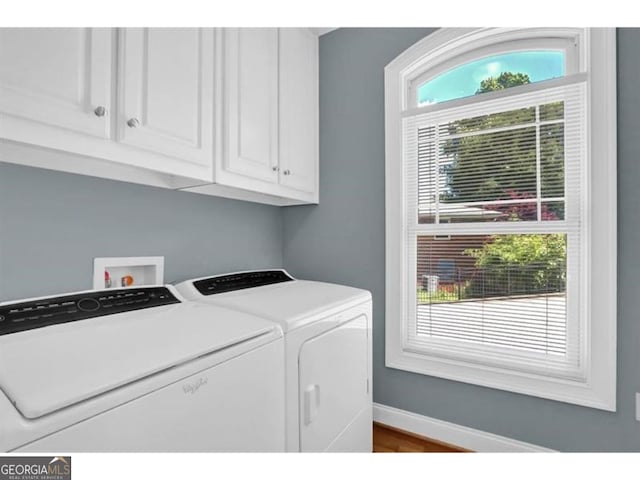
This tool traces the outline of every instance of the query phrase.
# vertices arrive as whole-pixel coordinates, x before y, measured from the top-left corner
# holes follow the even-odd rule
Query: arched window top
[[[588,69],[584,37],[586,30],[578,28],[503,28],[477,29],[459,28],[445,29],[430,35],[407,50],[387,66],[387,75],[395,71],[403,91],[399,99],[402,111],[425,107],[450,101],[463,102],[467,99],[473,102],[479,100],[477,93],[503,90],[503,85],[507,85],[508,89],[521,90],[520,86],[551,81],[555,83],[571,82],[580,74],[584,74]],[[502,73],[511,78],[499,78]],[[536,89],[540,87],[532,86],[524,90]]]
[[[488,56],[459,65],[417,86],[416,91],[418,106],[422,106],[467,97],[478,94],[551,79],[565,76],[566,54],[564,50],[534,50],[532,51],[517,51]]]

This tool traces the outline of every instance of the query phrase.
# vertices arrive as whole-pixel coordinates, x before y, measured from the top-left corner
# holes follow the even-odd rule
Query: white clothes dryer
[[[286,443],[288,451],[314,452],[321,451],[372,452],[372,387],[371,342],[372,310],[371,295],[368,291],[330,283],[296,280],[283,270],[262,270],[221,275],[189,280],[175,286],[185,298],[211,305],[215,305],[264,318],[280,325],[285,333]]]

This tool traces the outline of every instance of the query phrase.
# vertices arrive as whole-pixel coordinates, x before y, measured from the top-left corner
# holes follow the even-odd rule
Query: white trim
[[[338,29],[338,27],[329,28],[327,27],[309,27],[309,31],[310,29],[314,34],[318,36],[318,37],[326,34],[330,32]]]
[[[554,450],[486,432],[410,412],[381,404],[373,403],[373,420],[377,422],[409,432],[476,452],[555,452]]]
[[[616,411],[617,336],[617,97],[616,30],[611,28],[592,28],[589,38],[592,62],[600,67],[590,70],[590,122],[588,134],[591,141],[589,152],[591,157],[589,177],[594,180],[590,188],[602,190],[598,198],[606,198],[608,202],[596,201],[591,203],[588,210],[592,216],[589,222],[593,227],[589,240],[592,254],[589,276],[591,281],[590,330],[587,340],[590,344],[589,367],[591,371],[590,380],[593,390],[607,406],[607,410]]]
[[[386,312],[386,366],[419,373],[611,411],[616,411],[616,111],[616,66],[615,29],[560,29],[502,28],[492,29],[446,28],[426,37],[392,61],[385,69],[386,209]],[[403,164],[405,143],[402,133],[402,114],[411,105],[407,100],[407,86],[410,79],[422,74],[426,62],[440,62],[451,56],[507,39],[561,35],[574,35],[581,44],[579,71],[587,73],[589,86],[588,129],[584,136],[592,142],[588,147],[590,157],[583,182],[596,200],[585,206],[588,214],[583,223],[589,226],[583,250],[591,261],[583,262],[591,271],[582,272],[585,287],[580,293],[584,306],[581,316],[584,321],[584,332],[581,348],[584,353],[584,378],[555,378],[426,354],[404,348],[405,328],[409,314],[403,292],[409,292],[406,259],[407,215],[406,188]],[[446,225],[438,233],[451,234],[461,228]],[[464,228],[471,231],[476,227],[466,223]]]

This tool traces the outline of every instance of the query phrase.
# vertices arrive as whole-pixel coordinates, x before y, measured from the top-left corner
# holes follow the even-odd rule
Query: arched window
[[[434,75],[432,70],[429,78],[412,82],[417,85],[415,99],[418,107],[466,97],[497,90],[509,88],[527,83],[533,83],[565,76],[567,56],[563,50],[532,50],[512,51],[491,55],[464,63],[439,74]]]
[[[387,366],[611,410],[615,409],[615,221],[615,32],[605,29],[505,28],[497,29],[443,29],[423,39],[392,62],[385,70],[387,202],[387,263],[386,318]]]

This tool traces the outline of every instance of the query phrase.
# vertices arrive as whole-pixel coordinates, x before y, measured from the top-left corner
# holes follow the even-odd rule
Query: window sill
[[[616,411],[615,398],[610,398],[605,389],[596,387],[589,380],[578,380],[555,378],[511,370],[480,365],[476,363],[445,359],[424,354],[420,354],[399,349],[387,351],[385,363],[387,367],[431,376],[538,397],[609,411]]]

